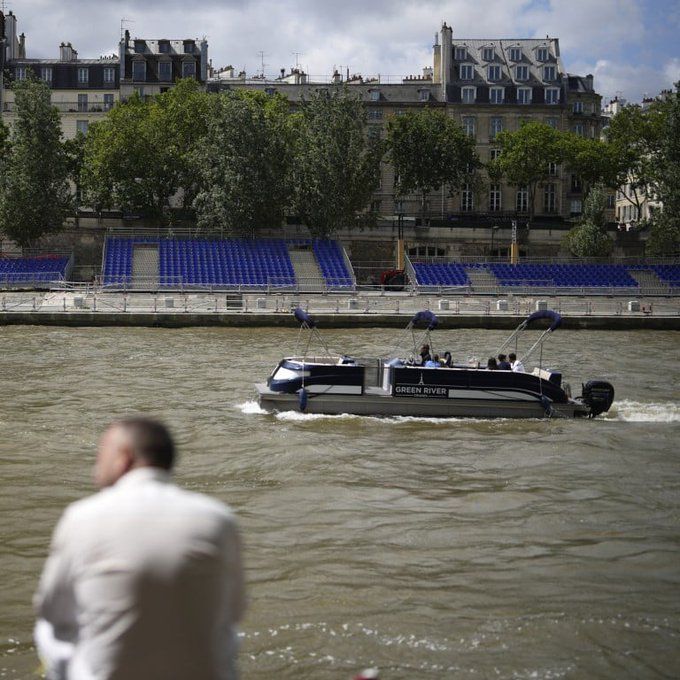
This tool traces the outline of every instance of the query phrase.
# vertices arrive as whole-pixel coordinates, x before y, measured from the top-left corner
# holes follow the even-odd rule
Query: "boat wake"
[[[664,402],[648,403],[625,400],[621,401],[615,402],[608,414],[604,416],[604,420],[614,420],[628,422],[654,422],[663,423],[680,422],[680,404],[676,402]]]
[[[467,423],[488,422],[488,419],[451,417],[441,418],[410,416],[377,416],[350,414],[329,414],[307,413],[296,411],[270,412],[260,407],[257,401],[252,400],[236,405],[243,415],[273,415],[278,421],[299,422],[308,422],[322,420],[358,420],[365,421],[369,420],[387,424],[392,423],[398,424],[419,423],[430,425],[448,425],[462,422]],[[508,419],[494,419],[498,421],[503,421]]]

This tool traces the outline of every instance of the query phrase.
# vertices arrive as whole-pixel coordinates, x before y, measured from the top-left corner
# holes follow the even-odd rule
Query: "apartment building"
[[[454,37],[451,27],[443,23],[433,48],[433,64],[424,68],[421,74],[403,77],[397,83],[336,72],[330,82],[316,82],[298,69],[287,73],[283,70],[278,78],[250,77],[229,69],[215,73],[208,79],[208,91],[217,92],[238,88],[253,89],[285,95],[294,107],[308,94],[346,86],[364,101],[369,121],[369,135],[384,136],[389,118],[425,106],[441,108],[458,121],[466,132],[475,139],[480,159],[487,162],[499,152],[494,140],[500,131],[517,129],[525,121],[540,121],[559,129],[594,138],[599,136],[601,128],[600,97],[594,90],[592,75],[580,76],[568,73],[562,62],[558,38],[532,39],[468,39]],[[483,192],[469,186],[451,197],[445,189],[428,196],[424,213],[428,225],[501,225],[519,220],[525,224],[529,213],[527,189],[502,183],[486,184]],[[570,220],[582,212],[582,186],[579,179],[557,166],[550,168],[551,177],[535,195],[535,227],[565,229],[571,226]],[[372,209],[388,221],[401,214],[419,219],[424,212],[420,196],[398,196],[395,191],[393,170],[387,163],[383,169],[380,190],[375,194]]]
[[[6,16],[0,11],[0,35],[4,36],[4,49],[0,50],[5,63],[0,71],[4,77],[0,82],[0,111],[4,122],[11,125],[16,115],[16,107],[12,84],[32,77],[42,80],[50,86],[52,103],[59,111],[64,139],[74,138],[77,132],[86,133],[90,124],[99,120],[119,101],[128,98],[134,91],[142,96],[153,96],[165,91],[179,78],[193,77],[204,83],[207,77],[208,59],[208,46],[206,40],[186,39],[180,40],[131,38],[127,30],[119,44],[119,53],[94,59],[82,59],[70,42],[59,44],[59,56],[54,59],[27,58],[25,35],[17,36],[17,17],[9,11]]]

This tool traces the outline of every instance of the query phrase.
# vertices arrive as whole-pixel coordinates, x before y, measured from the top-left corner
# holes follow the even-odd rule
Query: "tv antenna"
[[[299,70],[299,57],[304,55],[304,53],[298,52],[292,52],[291,54],[295,56],[295,66],[296,70]]]
[[[264,60],[265,56],[267,56],[264,51],[260,51],[257,53],[260,58],[261,65],[261,69],[260,74],[263,79],[265,78],[265,66],[268,66],[266,65]]]

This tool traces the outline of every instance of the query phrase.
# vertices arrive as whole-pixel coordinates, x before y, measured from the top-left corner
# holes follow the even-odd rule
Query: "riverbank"
[[[542,308],[554,309],[563,315],[565,328],[608,330],[680,330],[680,300],[676,298],[633,298],[624,300],[603,296],[518,297],[445,296],[368,292],[353,294],[240,294],[176,293],[156,294],[139,292],[122,293],[52,291],[6,293],[0,299],[0,325],[32,325],[92,327],[297,327],[290,310],[300,306],[309,311],[323,328],[404,327],[416,311],[429,308],[438,315],[441,328],[514,329],[529,313]]]

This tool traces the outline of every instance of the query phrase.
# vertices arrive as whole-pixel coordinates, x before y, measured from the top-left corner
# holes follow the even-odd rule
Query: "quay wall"
[[[298,326],[292,315],[287,312],[160,312],[67,311],[0,311],[0,325],[37,325],[79,327],[104,327],[108,326],[180,328],[185,327],[289,327],[294,328]],[[562,327],[567,329],[590,330],[680,330],[680,316],[660,316],[564,315]],[[321,328],[353,328],[404,327],[410,318],[411,314],[383,313],[313,313]],[[439,329],[514,329],[525,319],[527,315],[444,314],[438,313]]]

